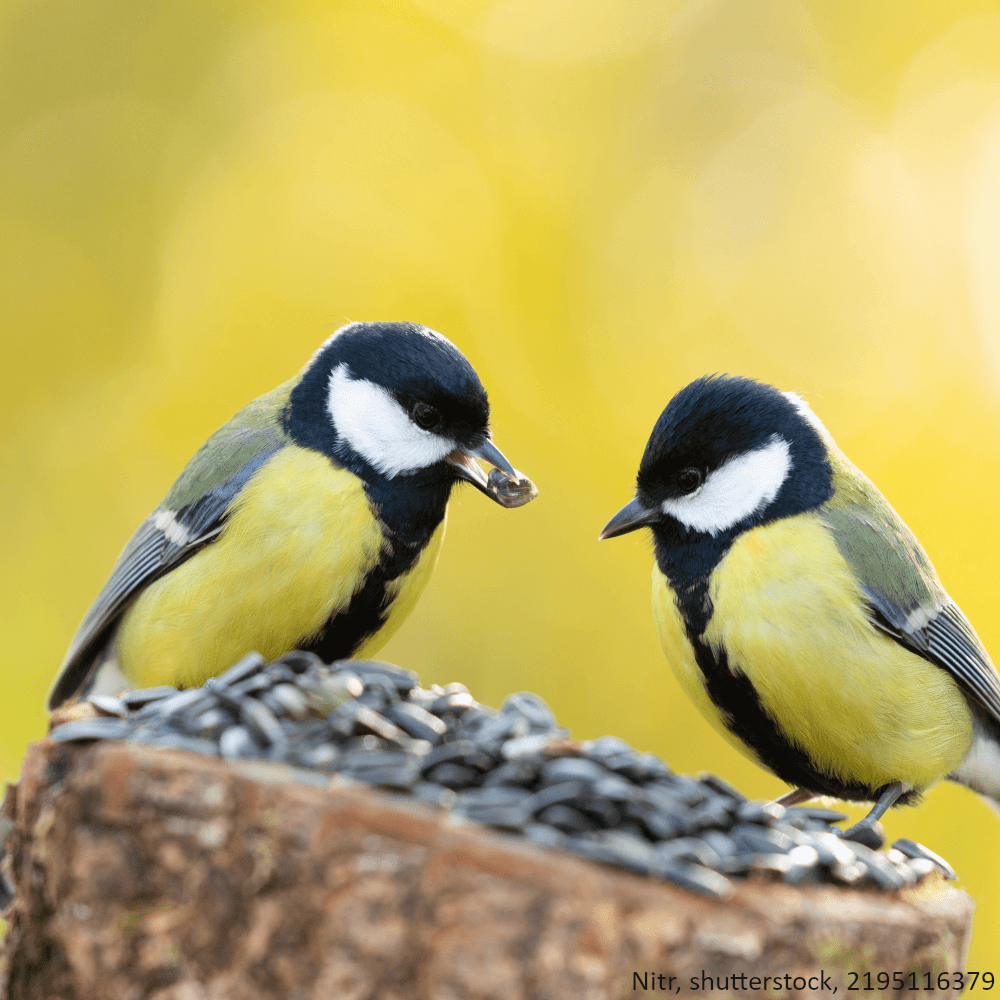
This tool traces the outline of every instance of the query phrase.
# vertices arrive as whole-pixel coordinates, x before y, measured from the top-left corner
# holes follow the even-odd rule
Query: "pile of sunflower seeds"
[[[422,689],[413,673],[382,662],[353,660],[326,665],[314,655],[296,650],[270,663],[254,652],[197,689],[154,688],[89,699],[102,717],[64,723],[50,733],[55,741],[126,739],[231,758],[258,758],[342,776],[449,808],[453,814],[552,847],[656,877],[710,896],[723,897],[732,892],[732,877],[761,871],[792,885],[820,881],[893,890],[913,884],[936,869],[954,879],[951,866],[929,850],[905,838],[883,853],[881,835],[870,830],[867,844],[848,841],[834,824],[847,816],[821,808],[793,807],[750,801],[718,777],[675,775],[658,756],[638,752],[614,736],[574,744],[541,698],[528,692],[509,696],[499,711],[478,704],[461,683]]]

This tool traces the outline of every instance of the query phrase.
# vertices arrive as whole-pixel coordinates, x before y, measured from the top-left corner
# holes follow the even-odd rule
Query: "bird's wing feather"
[[[966,693],[1000,723],[1000,676],[974,629],[940,584],[928,557],[911,531],[870,481],[840,455],[833,461],[836,484],[834,498],[818,510],[869,601],[874,625],[897,642],[949,672]]]
[[[280,405],[281,397],[270,399],[285,386],[249,405],[209,439],[189,463],[161,505],[139,527],[116,562],[109,579],[88,612],[70,646],[48,704],[52,709],[74,694],[86,680],[120,615],[142,589],[214,540],[222,530],[229,506],[251,476],[288,441],[275,414],[264,414],[262,404]]]

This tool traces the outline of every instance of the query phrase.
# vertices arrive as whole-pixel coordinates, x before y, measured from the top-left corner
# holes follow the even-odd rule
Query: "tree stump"
[[[13,825],[6,864],[16,891],[0,966],[0,996],[7,1000],[205,1000],[275,998],[359,1000],[509,1000],[632,997],[646,993],[816,996],[845,995],[850,974],[914,974],[922,996],[936,994],[938,972],[963,969],[974,904],[934,875],[918,887],[893,893],[742,880],[733,898],[720,901],[455,820],[436,807],[322,774],[254,761],[237,762],[123,741],[75,745],[44,740],[30,746],[19,785],[9,787],[3,814]]]

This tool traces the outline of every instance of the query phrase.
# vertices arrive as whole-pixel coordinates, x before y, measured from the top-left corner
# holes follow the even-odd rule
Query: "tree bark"
[[[675,887],[458,822],[436,808],[326,775],[260,762],[236,762],[126,742],[73,745],[44,740],[29,747],[20,784],[9,787],[3,813],[13,824],[6,864],[16,890],[0,964],[0,996],[6,1000],[254,1000],[277,997],[316,1000],[507,1000],[633,997],[656,992],[721,995],[719,976],[733,995],[761,996],[751,977],[790,977],[785,996],[847,995],[848,971],[914,975],[922,996],[935,995],[938,972],[964,969],[973,903],[934,875],[915,889],[892,893],[747,881],[725,903],[700,897]]]

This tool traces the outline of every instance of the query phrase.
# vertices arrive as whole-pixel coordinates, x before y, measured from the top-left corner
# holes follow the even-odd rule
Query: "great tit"
[[[639,467],[636,496],[607,523],[599,538],[612,538],[648,525],[654,540],[653,612],[660,643],[684,691],[727,742],[797,789],[777,801],[790,805],[821,794],[876,805],[847,835],[860,840],[890,805],[912,802],[944,776],[995,800],[1000,799],[1000,677],[972,626],[945,591],[920,543],[877,489],[841,452],[824,426],[800,397],[744,377],[699,378],[674,396],[654,426]]]
[[[414,323],[350,323],[333,334],[294,378],[250,403],[212,436],[193,457],[159,507],[137,528],[72,642],[50,698],[50,709],[77,693],[99,689],[98,677],[108,677],[106,689],[161,684],[195,686],[226,669],[250,649],[272,658],[294,649],[312,650],[325,660],[370,656],[388,640],[411,611],[436,562],[444,532],[449,495],[455,483],[466,480],[503,506],[521,506],[538,491],[514,469],[491,439],[487,393],[465,356],[443,335]],[[476,458],[500,469],[488,479]]]

